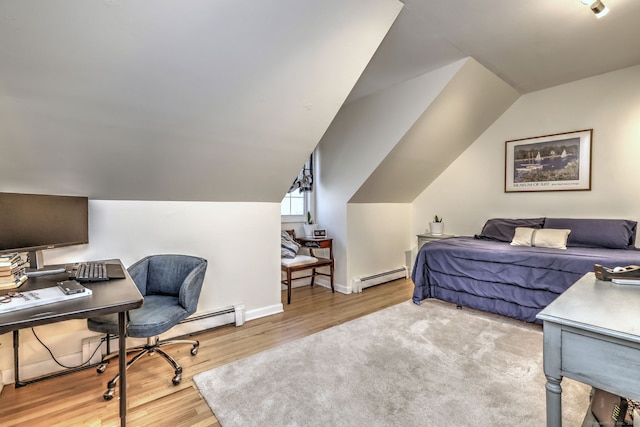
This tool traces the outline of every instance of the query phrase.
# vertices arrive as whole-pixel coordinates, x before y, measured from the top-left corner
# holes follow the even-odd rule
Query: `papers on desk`
[[[91,296],[92,292],[88,287],[84,292],[66,295],[57,287],[52,287],[17,293],[22,296],[15,296],[11,297],[9,302],[0,303],[0,314],[18,310],[70,300]],[[6,295],[0,295],[0,300],[4,299]]]
[[[633,278],[625,279],[617,278],[613,278],[611,279],[612,283],[626,285],[640,285],[640,278]]]

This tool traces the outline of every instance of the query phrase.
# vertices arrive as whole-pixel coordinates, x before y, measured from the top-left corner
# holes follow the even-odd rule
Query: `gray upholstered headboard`
[[[487,220],[480,234],[474,237],[480,239],[510,242],[513,238],[516,227],[563,229],[571,230],[567,242],[567,247],[586,247],[620,249],[635,249],[637,222],[629,220],[619,219],[558,218],[542,218],[527,218],[521,219],[495,218]]]

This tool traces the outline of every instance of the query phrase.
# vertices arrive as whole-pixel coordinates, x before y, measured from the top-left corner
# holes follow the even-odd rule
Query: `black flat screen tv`
[[[32,268],[41,268],[41,250],[74,245],[86,244],[89,242],[88,229],[88,197],[10,193],[0,192],[0,253],[28,252]]]

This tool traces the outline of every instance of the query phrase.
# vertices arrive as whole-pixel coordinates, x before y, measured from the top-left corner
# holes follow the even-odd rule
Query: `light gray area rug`
[[[545,379],[542,367],[542,332],[540,327],[493,315],[455,307],[435,300],[427,300],[418,306],[409,301],[295,341],[196,375],[194,381],[223,427],[253,426],[546,426],[545,403]],[[589,387],[565,378],[563,382],[563,417],[565,426],[580,426],[588,406]]]

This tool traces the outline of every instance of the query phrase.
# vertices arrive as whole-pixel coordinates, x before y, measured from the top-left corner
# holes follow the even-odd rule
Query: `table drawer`
[[[591,336],[567,330],[562,330],[562,348],[561,369],[563,375],[610,391],[625,397],[629,397],[636,400],[640,399],[640,344],[609,338]]]

